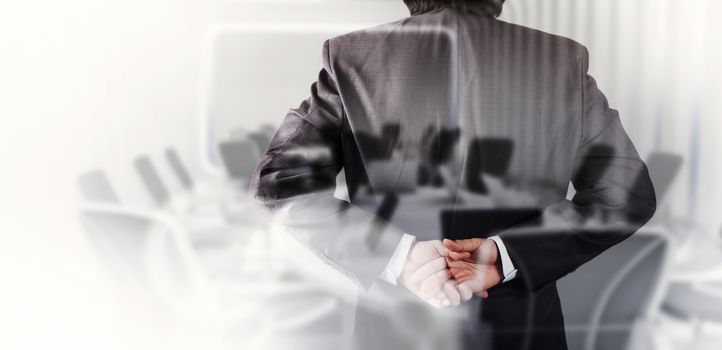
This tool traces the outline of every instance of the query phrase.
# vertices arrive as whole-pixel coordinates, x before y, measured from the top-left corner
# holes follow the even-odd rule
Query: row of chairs
[[[236,300],[264,300],[268,295],[269,285],[265,275],[243,275],[243,271],[234,270],[229,279],[227,271],[216,274],[198,254],[206,247],[225,247],[241,245],[255,232],[266,238],[267,227],[250,211],[241,182],[248,177],[249,158],[258,156],[258,150],[250,140],[235,140],[220,144],[221,154],[231,181],[221,181],[216,189],[200,186],[174,149],[167,149],[163,154],[166,165],[182,188],[182,194],[173,195],[150,157],[144,154],[132,162],[140,181],[154,203],[153,209],[138,209],[123,203],[106,175],[100,170],[89,172],[78,178],[84,203],[81,208],[81,217],[91,242],[110,269],[124,281],[138,286],[176,314],[206,325],[232,321],[239,326],[233,333],[263,334],[262,330],[305,329],[316,320],[326,322],[339,306],[339,300],[334,298],[320,298],[312,310],[292,317],[286,315],[278,300],[306,300],[319,297],[319,290],[297,280],[274,282],[276,313],[269,313],[262,309],[269,303],[259,302],[239,306],[236,313],[228,310],[220,295]],[[688,284],[677,283],[667,288],[664,280],[669,244],[665,235],[641,233],[581,268],[585,272],[572,274],[559,282],[571,348],[584,349],[620,348],[635,342],[633,329],[640,324],[649,324],[663,304],[663,311],[689,318],[715,319],[718,313],[707,305],[708,299],[721,300],[707,292],[698,297],[699,291]],[[681,160],[677,155],[653,154],[647,161],[661,201],[679,169]],[[247,257],[238,253],[238,266]],[[578,286],[594,286],[600,283],[597,287],[580,290]],[[204,220],[214,211],[217,215],[211,220]],[[662,301],[659,292],[668,294]]]
[[[339,299],[302,278],[285,274],[280,279],[269,267],[273,266],[270,255],[269,226],[254,213],[239,179],[222,179],[210,185],[196,181],[175,149],[169,148],[163,154],[166,165],[182,188],[181,193],[173,194],[149,155],[140,155],[132,162],[140,183],[152,200],[154,208],[141,208],[124,203],[102,170],[94,170],[80,176],[78,182],[83,202],[80,207],[80,218],[92,246],[104,265],[126,292],[130,291],[154,301],[162,311],[193,324],[205,341],[222,347],[262,348],[274,335],[296,333],[318,323],[337,324]],[[325,336],[333,340],[340,335],[333,334]],[[325,335],[313,334],[314,340]],[[229,343],[229,338],[238,340]]]

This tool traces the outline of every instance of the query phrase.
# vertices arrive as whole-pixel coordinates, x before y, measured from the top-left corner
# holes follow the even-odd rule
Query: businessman
[[[295,237],[331,266],[360,284],[359,299],[391,299],[405,293],[435,308],[455,306],[472,299],[481,302],[477,333],[487,335],[490,349],[566,349],[563,319],[556,281],[637,231],[654,214],[656,201],[647,170],[624,130],[617,112],[611,108],[588,71],[588,50],[572,40],[497,20],[505,0],[404,0],[412,15],[402,20],[330,39],[323,44],[322,68],[308,98],[288,113],[257,167],[250,188],[252,198],[258,202]],[[355,345],[361,349],[389,349],[414,348],[413,339],[401,339],[387,321],[392,311],[358,307]],[[467,209],[500,214],[467,219],[477,224],[462,226],[466,236],[458,240],[457,226]],[[349,197],[335,195],[336,179],[343,169]],[[522,206],[528,216],[502,222]],[[566,197],[570,181],[576,192],[571,200]],[[415,333],[420,339],[429,333],[420,330]]]

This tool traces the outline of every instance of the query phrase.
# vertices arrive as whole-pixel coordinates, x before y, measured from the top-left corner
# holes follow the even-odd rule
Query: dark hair
[[[404,2],[409,9],[411,15],[415,15],[443,8],[450,8],[462,12],[466,12],[471,10],[475,10],[480,12],[484,15],[492,17],[497,17],[501,14],[503,5],[506,0],[404,0]]]

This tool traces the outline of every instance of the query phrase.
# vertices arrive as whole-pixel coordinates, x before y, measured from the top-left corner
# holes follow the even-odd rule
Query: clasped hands
[[[457,305],[469,300],[475,295],[484,298],[488,297],[488,290],[501,282],[503,278],[499,262],[499,255],[496,243],[492,240],[480,238],[474,238],[465,240],[423,241],[414,243],[408,254],[401,276],[401,281],[410,291],[433,307],[438,308]]]

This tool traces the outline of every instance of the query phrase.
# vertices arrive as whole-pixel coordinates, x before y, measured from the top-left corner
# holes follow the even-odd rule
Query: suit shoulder
[[[533,42],[533,46],[542,49],[546,49],[553,48],[554,53],[566,55],[570,58],[579,58],[584,57],[587,53],[587,48],[582,44],[570,38],[536,29],[520,25],[498,20],[499,25],[505,28],[505,30],[510,32],[514,35],[511,37],[521,37]]]
[[[396,21],[353,31],[327,39],[324,45],[324,55],[328,55],[323,58],[327,60],[331,66],[335,66],[340,62],[353,62],[361,57],[360,53],[366,53],[379,48],[378,44],[383,42],[385,36],[403,26],[409,18],[407,17]]]
[[[351,45],[357,45],[361,43],[367,43],[377,41],[383,37],[388,33],[397,29],[405,24],[409,19],[408,17],[399,20],[374,26],[360,29],[336,36],[328,39],[329,45],[333,47],[341,47]]]

